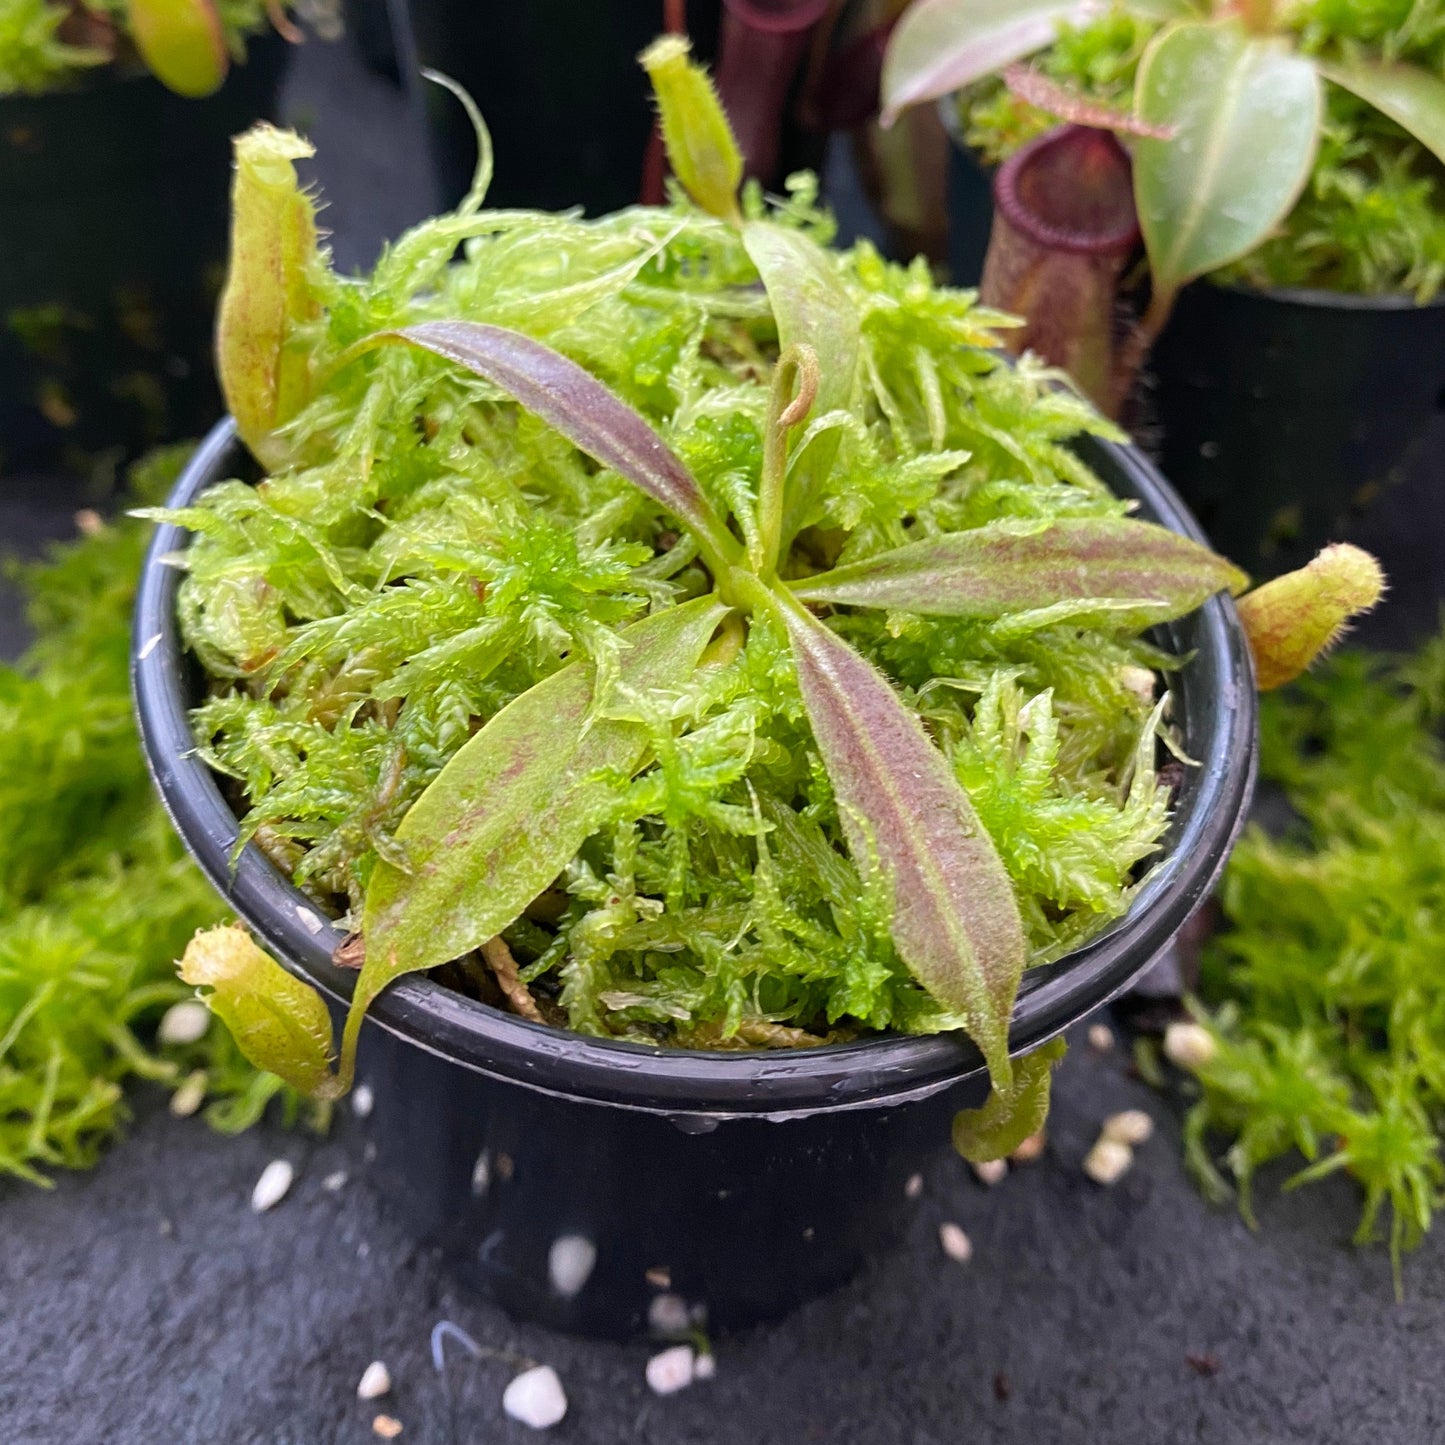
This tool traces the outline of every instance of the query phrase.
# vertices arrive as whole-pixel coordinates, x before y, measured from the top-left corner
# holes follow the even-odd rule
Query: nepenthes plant
[[[0,9],[0,94],[34,94],[71,85],[93,69],[113,66],[123,75],[143,66],[175,93],[194,98],[210,95],[222,85],[233,61],[244,60],[247,40],[270,27],[293,42],[302,37],[288,15],[285,0],[8,0]]]
[[[531,1019],[603,1037],[694,1048],[801,1047],[883,1031],[965,1030],[980,1049],[998,1095],[959,1135],[965,1150],[986,1154],[1040,1114],[1052,1055],[1010,1060],[1008,1023],[1024,969],[1065,955],[1123,913],[1169,822],[1170,794],[1154,763],[1170,728],[1157,674],[1180,665],[1144,635],[1245,578],[1202,545],[1131,516],[1065,443],[1081,432],[1116,433],[1050,372],[1001,359],[991,327],[1005,321],[863,245],[835,252],[806,178],[773,205],[740,183],[741,160],[706,77],[673,37],[646,52],[678,185],[672,204],[600,218],[483,210],[489,151],[461,208],[402,237],[366,280],[336,277],[317,248],[313,202],[295,183],[300,138],[262,126],[238,141],[233,262],[218,333],[222,376],[240,434],[269,475],[215,486],[193,507],[160,514],[193,530],[179,604],[185,637],[212,682],[194,720],[203,755],[234,782],[241,834],[353,929],[336,960],[360,969],[334,1075],[325,1005],[233,928],[198,937],[182,963],[257,1062],[320,1094],[348,1087],[365,1010],[389,982],[417,969]]]

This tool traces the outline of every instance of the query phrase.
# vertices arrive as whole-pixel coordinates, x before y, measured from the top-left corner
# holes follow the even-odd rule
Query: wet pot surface
[[[420,1236],[442,1243],[462,1275],[515,1313],[567,1330],[624,1338],[645,1326],[651,1311],[705,1310],[711,1326],[731,1330],[780,1314],[844,1279],[901,1230],[911,1208],[906,1179],[948,1145],[951,1114],[982,1101],[986,1089],[979,1055],[962,1036],[892,1037],[796,1052],[708,1053],[655,1049],[576,1036],[503,1014],[417,976],[392,985],[371,1008],[358,1070],[374,1101],[368,1118],[379,1181]],[[1232,603],[1218,597],[1167,631],[1166,644],[1196,657],[1177,679],[1176,714],[1191,758],[1164,859],[1141,888],[1130,914],[1099,941],[1026,977],[1010,1036],[1016,1052],[1043,1042],[1126,986],[1150,961],[1207,893],[1246,810],[1256,761],[1253,678]],[[340,933],[252,847],[230,868],[237,818],[195,750],[187,719],[202,679],[182,649],[174,614],[179,573],[159,559],[187,544],[184,532],[160,527],[147,559],[137,603],[133,676],[143,740],[159,790],[188,847],[263,945],[341,1004],[355,977],[329,962]],[[1139,499],[1141,514],[1195,536],[1197,529],[1167,486],[1133,450],[1086,439],[1079,451],[1118,492]],[[250,470],[228,422],[204,442],[170,500],[183,506],[214,481]]]

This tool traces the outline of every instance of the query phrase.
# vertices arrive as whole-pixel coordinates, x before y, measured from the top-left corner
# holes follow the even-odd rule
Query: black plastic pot
[[[155,443],[201,434],[221,406],[211,363],[214,312],[227,256],[230,139],[256,119],[273,115],[286,44],[268,35],[252,42],[247,64],[235,68],[217,95],[200,101],[178,97],[149,76],[99,79],[75,91],[0,100],[0,471],[93,470],[96,453],[122,463]]]
[[[496,162],[489,205],[562,210],[579,205],[595,216],[636,202],[655,114],[649,85],[636,57],[663,28],[663,0],[532,0],[504,5],[473,0],[389,0],[404,71],[411,61],[444,72],[462,84],[477,102],[492,135]],[[428,118],[444,206],[454,205],[469,187],[476,159],[475,137],[457,100],[439,87],[417,82]],[[721,0],[691,0],[687,8],[689,29],[699,56],[710,61],[717,38]]]
[[[951,97],[939,101],[938,112],[951,139],[947,175],[948,259],[951,285],[975,288],[981,280],[993,225],[993,168],[985,167],[960,137],[957,115]]]
[[[1437,550],[1445,532],[1445,300],[1421,307],[1408,297],[1364,297],[1309,290],[1254,291],[1205,283],[1186,288],[1152,355],[1149,408],[1160,431],[1160,461],[1219,548],[1257,575],[1271,575],[1301,565],[1325,542],[1355,535],[1375,510],[1389,510],[1404,487],[1434,503],[1408,526],[1433,529]],[[1436,551],[1435,597],[1445,599],[1445,570]],[[1412,570],[1385,551],[1386,572]]]
[[[710,1053],[654,1049],[570,1035],[491,1009],[419,976],[391,986],[369,1012],[358,1073],[376,1100],[365,1125],[376,1147],[375,1178],[422,1236],[442,1242],[465,1277],[517,1314],[574,1332],[623,1337],[640,1330],[660,1292],[705,1307],[712,1327],[737,1328],[779,1314],[845,1280],[867,1256],[895,1238],[912,1210],[906,1179],[948,1146],[951,1115],[985,1096],[981,1058],[962,1036],[892,1037],[798,1052]],[[1164,860],[1143,886],[1128,916],[1102,939],[1025,979],[1011,1034],[1016,1051],[1042,1043],[1126,987],[1168,941],[1210,889],[1248,806],[1255,769],[1255,692],[1246,646],[1231,602],[1219,597],[1167,631],[1167,644],[1196,656],[1178,679],[1176,714],[1188,753],[1201,763],[1185,777]],[[230,868],[237,822],[213,775],[196,755],[187,717],[202,681],[181,645],[174,613],[179,573],[161,560],[188,543],[179,528],[160,527],[147,557],[137,603],[133,680],[143,740],[156,783],[180,833],[211,879],[274,955],[341,1003],[355,978],[329,962],[340,933],[252,847]],[[1195,537],[1198,530],[1167,485],[1136,451],[1085,439],[1079,451],[1147,516]],[[170,499],[177,506],[248,466],[227,422],[208,435]]]

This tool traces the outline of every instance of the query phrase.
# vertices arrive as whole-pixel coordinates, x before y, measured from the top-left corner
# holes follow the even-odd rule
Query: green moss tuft
[[[1226,1185],[1206,1145],[1219,1133],[1233,1141],[1223,1159],[1249,1215],[1251,1178],[1263,1164],[1299,1149],[1310,1163],[1297,1182],[1346,1168],[1366,1194],[1358,1238],[1371,1240],[1388,1205],[1388,1238],[1394,1260],[1426,1230],[1445,1184],[1438,1133],[1445,1113],[1445,759],[1438,730],[1445,712],[1445,632],[1407,664],[1348,652],[1263,704],[1263,772],[1286,793],[1295,822],[1280,838],[1252,829],[1234,854],[1221,895],[1226,924],[1206,954],[1203,987],[1219,1049],[1198,1074],[1204,1094],[1189,1118],[1190,1160],[1213,1193]]]

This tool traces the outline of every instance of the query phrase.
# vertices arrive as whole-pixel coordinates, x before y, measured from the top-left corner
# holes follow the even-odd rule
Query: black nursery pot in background
[[[564,210],[580,204],[589,216],[605,213],[636,203],[642,185],[644,161],[655,115],[650,88],[636,57],[663,28],[663,0],[533,0],[505,5],[476,0],[389,0],[404,69],[410,62],[442,72],[459,82],[476,101],[492,135],[496,168],[488,199],[492,206]],[[454,205],[469,187],[476,162],[476,138],[461,105],[440,86],[421,84],[420,99],[426,110],[444,206]],[[686,17],[697,55],[710,62],[718,32],[721,0],[689,0]]]
[[[1367,297],[1312,290],[1256,291],[1201,283],[1186,288],[1152,355],[1153,388],[1144,405],[1160,431],[1160,462],[1220,549],[1260,577],[1302,566],[1323,542],[1349,537],[1372,545],[1397,584],[1391,611],[1405,602],[1422,611],[1427,628],[1445,589],[1445,300],[1419,307],[1407,296]],[[1400,507],[1399,526],[1386,521]]]
[[[123,464],[157,442],[198,435],[220,408],[211,357],[215,308],[227,258],[231,137],[273,112],[287,45],[272,35],[252,41],[247,64],[234,68],[219,93],[202,101],[178,97],[148,75],[97,78],[75,91],[0,98],[0,474],[70,468],[92,474],[99,459]]]
[[[517,1315],[573,1332],[623,1338],[643,1330],[660,1294],[676,1295],[724,1331],[776,1316],[847,1279],[869,1255],[896,1239],[912,1213],[906,1180],[948,1147],[952,1113],[980,1102],[987,1091],[980,1056],[962,1036],[891,1037],[800,1051],[711,1053],[638,1047],[554,1030],[490,1008],[416,975],[390,986],[374,1004],[364,1031],[357,1079],[371,1087],[375,1105],[363,1125],[376,1148],[372,1177],[418,1235],[443,1245],[462,1276]],[[1255,693],[1247,650],[1232,602],[1217,596],[1161,639],[1192,660],[1177,677],[1175,715],[1191,758],[1163,860],[1143,885],[1127,917],[1088,948],[1026,976],[1011,1034],[1016,1051],[1045,1041],[1129,985],[1190,915],[1214,881],[1247,808],[1255,769]],[[329,961],[342,934],[252,846],[229,864],[238,823],[213,774],[196,755],[187,711],[201,697],[202,677],[183,649],[174,615],[180,573],[161,559],[187,545],[185,532],[161,526],[145,562],[135,615],[133,679],[144,747],[160,793],[190,851],[266,948],[341,1004],[355,979]],[[1119,493],[1139,499],[1141,515],[1197,537],[1197,528],[1160,476],[1134,450],[1084,439],[1079,451]],[[249,469],[229,422],[209,434],[169,501],[183,507],[214,482]]]

